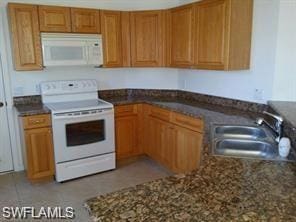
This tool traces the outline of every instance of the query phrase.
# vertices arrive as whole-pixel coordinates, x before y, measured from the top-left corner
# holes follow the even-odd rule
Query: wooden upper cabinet
[[[123,67],[130,67],[131,65],[131,48],[130,29],[130,12],[121,12],[121,33],[122,39],[121,37],[122,45],[122,62]]]
[[[191,67],[194,63],[194,56],[195,26],[194,5],[192,4],[171,9],[167,12],[167,25],[168,30],[167,37],[167,44],[168,42],[167,48],[168,50],[167,55],[168,61],[168,65],[172,67]]]
[[[105,10],[101,11],[101,28],[103,39],[103,51],[104,67],[122,67],[123,65],[122,52],[122,43],[121,22],[121,12],[117,11],[108,11]]]
[[[38,18],[38,10],[37,6],[24,4],[17,4],[9,3],[8,6],[10,21],[11,34],[14,60],[14,66],[15,70],[23,71],[26,70],[43,70],[42,61],[41,44],[39,27]]]
[[[205,4],[200,4],[197,8],[197,29],[198,33],[197,38],[197,64],[199,68],[209,68],[224,69],[225,64],[226,60],[228,44],[227,37],[226,26],[228,26],[227,16],[227,8],[228,6],[224,0],[217,1],[213,1]]]
[[[65,7],[51,6],[38,6],[39,10],[40,30],[42,32],[71,32],[71,17],[70,8]]]
[[[253,0],[237,0],[233,1],[229,0],[208,0],[196,4],[196,33],[197,31],[196,40],[196,62],[197,68],[204,69],[231,70],[248,69],[250,64],[251,32],[252,34],[252,22]]]
[[[71,9],[72,28],[72,32],[79,33],[100,33],[100,15],[99,10],[92,9],[72,8]]]
[[[131,59],[133,67],[155,67],[164,65],[164,55],[165,19],[165,15],[163,11],[158,10],[156,11],[148,11],[132,12],[131,15]]]

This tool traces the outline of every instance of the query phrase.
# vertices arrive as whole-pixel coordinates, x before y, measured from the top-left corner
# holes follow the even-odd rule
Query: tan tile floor
[[[19,172],[0,175],[0,221],[16,221],[15,219],[5,220],[2,216],[2,208],[6,206],[32,206],[39,210],[41,206],[50,207],[60,206],[65,207],[70,206],[75,209],[75,219],[70,221],[77,221],[84,222],[91,221],[87,211],[83,206],[85,200],[100,195],[150,181],[170,175],[168,171],[153,161],[145,157],[144,157],[119,164],[116,170],[110,171],[62,183],[50,182],[39,184],[32,184],[27,180],[24,172]],[[35,220],[29,219],[26,221],[39,221]]]

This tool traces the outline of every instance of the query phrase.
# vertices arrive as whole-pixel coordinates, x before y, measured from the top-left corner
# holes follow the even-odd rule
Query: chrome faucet
[[[282,136],[282,124],[284,120],[283,119],[281,116],[277,115],[264,111],[263,113],[275,119],[276,121],[275,126],[273,126],[269,123],[263,118],[257,118],[255,123],[258,125],[266,124],[268,127],[276,133],[277,137],[275,140],[278,142],[279,142]]]

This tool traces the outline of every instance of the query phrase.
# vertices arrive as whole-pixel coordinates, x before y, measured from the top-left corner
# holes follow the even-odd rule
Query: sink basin
[[[277,148],[276,144],[264,141],[247,140],[233,139],[222,139],[217,141],[216,142],[215,155],[220,155],[241,157],[256,158],[269,159],[273,159],[278,155],[277,152]]]
[[[217,126],[215,129],[215,134],[220,137],[231,137],[248,138],[252,139],[267,138],[266,132],[261,128],[253,126],[230,126],[224,125],[222,126]]]
[[[274,134],[268,129],[261,126],[251,125],[223,125],[219,124],[217,125],[213,125],[211,131],[212,147],[212,151],[213,155],[246,158],[250,158],[270,160],[290,161],[295,162],[296,160],[296,155],[294,152],[290,152],[289,156],[285,158],[280,157],[278,153],[278,145],[275,140]]]

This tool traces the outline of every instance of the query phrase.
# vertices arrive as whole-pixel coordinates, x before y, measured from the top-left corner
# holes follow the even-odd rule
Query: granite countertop
[[[45,114],[49,114],[51,113],[50,109],[43,105],[44,104],[37,103],[34,103],[30,104],[23,104],[15,105],[15,107],[18,113],[18,116],[22,117],[27,116],[36,115]]]
[[[227,107],[206,103],[196,102],[188,100],[182,99],[177,99],[157,98],[146,96],[148,97],[123,97],[103,98],[107,101],[111,103],[116,106],[121,105],[144,103],[156,106],[180,113],[197,118],[204,118],[209,113],[207,112],[222,113],[227,115],[231,115],[243,117],[256,120],[255,119],[262,114],[260,114],[253,112],[242,111],[238,109]]]
[[[220,157],[210,155],[209,145],[209,135],[211,123],[246,124],[250,124],[258,113],[250,113],[214,105],[175,100],[169,101],[150,98],[133,98],[119,97],[106,100],[116,105],[139,103],[143,102],[197,117],[202,117],[205,121],[205,141],[202,159],[201,168],[186,175],[178,175],[150,182],[87,200],[86,205],[94,221],[296,221],[296,164],[294,163]]]
[[[86,202],[86,206],[89,211],[91,216],[94,221],[276,221],[296,221],[296,167],[295,163],[265,161],[246,159],[226,158],[211,156],[205,153],[202,165],[199,171],[194,171],[186,175],[177,175],[166,178],[153,181],[91,199]]]
[[[216,105],[185,100],[147,97],[121,97],[103,98],[115,105],[146,103],[165,108],[198,118],[203,118],[205,122],[205,141],[202,159],[201,168],[186,175],[177,175],[143,184],[105,195],[93,198],[87,201],[86,205],[94,221],[296,221],[296,163],[218,157],[209,155],[209,135],[211,123],[244,124],[251,124],[256,117],[261,114]],[[49,109],[41,104],[16,105],[19,115],[23,116],[50,113]]]
[[[286,121],[289,121],[296,129],[296,102],[292,102],[278,101],[269,101],[268,104],[278,113],[283,116]]]
[[[116,106],[121,105],[141,103],[144,103],[157,106],[197,118],[203,118],[210,110],[211,112],[224,113],[230,115],[245,116],[243,117],[255,119],[260,114],[252,112],[242,111],[238,109],[205,103],[189,101],[182,99],[173,99],[161,98],[157,97],[157,98],[146,96],[144,97],[119,97],[105,98],[103,99],[111,103]],[[40,103],[31,103],[33,104],[27,103],[29,104],[22,104],[14,105],[17,111],[19,116],[26,116],[44,114],[48,114],[52,111],[44,105]]]

